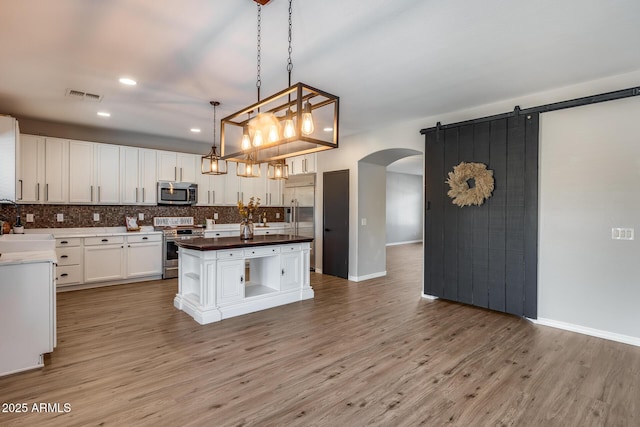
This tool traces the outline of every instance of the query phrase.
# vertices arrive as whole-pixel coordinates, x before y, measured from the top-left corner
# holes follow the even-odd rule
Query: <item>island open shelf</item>
[[[255,236],[253,240],[244,241],[236,237],[210,238],[196,238],[177,243],[179,247],[179,290],[174,300],[174,306],[190,315],[200,324],[212,323],[224,319],[306,299],[313,298],[314,293],[310,285],[309,263],[311,238],[287,235]]]

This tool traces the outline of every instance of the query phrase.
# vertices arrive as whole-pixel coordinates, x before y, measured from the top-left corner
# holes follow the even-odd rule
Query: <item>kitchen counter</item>
[[[148,234],[162,234],[162,231],[155,231],[153,227],[149,226],[143,226],[140,231],[127,231],[125,227],[93,227],[71,228],[51,228],[25,229],[25,234],[52,234],[55,238],[76,237],[99,237],[125,235]]]
[[[296,243],[310,242],[314,239],[307,237],[290,235],[286,234],[276,234],[272,235],[255,235],[253,239],[249,240],[242,240],[238,237],[204,238],[197,238],[175,242],[181,248],[203,251],[229,249],[235,249],[259,246],[278,245]]]
[[[179,242],[179,290],[174,300],[174,306],[188,314],[201,324],[215,322],[228,318],[295,302],[313,298],[314,292],[310,285],[310,266],[309,262],[311,238],[306,237],[274,234],[276,235],[255,236],[251,241],[243,241],[238,237],[208,238],[198,238]]]

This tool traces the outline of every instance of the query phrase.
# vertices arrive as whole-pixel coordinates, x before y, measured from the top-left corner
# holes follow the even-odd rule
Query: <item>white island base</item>
[[[310,243],[306,242],[261,246],[258,241],[254,246],[229,249],[193,249],[179,247],[179,290],[174,300],[174,306],[190,315],[201,325],[294,302],[314,298],[314,292],[310,286],[309,260],[310,254]],[[210,239],[197,239],[203,242]]]

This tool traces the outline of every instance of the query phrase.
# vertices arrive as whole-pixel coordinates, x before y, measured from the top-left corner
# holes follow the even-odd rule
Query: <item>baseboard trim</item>
[[[363,281],[386,276],[387,273],[386,270],[384,271],[370,274],[361,276],[350,276],[349,275],[348,280],[352,281],[357,282]]]
[[[430,300],[434,300],[439,299],[439,297],[423,293],[422,293],[421,297]]]
[[[640,337],[635,337],[601,330],[549,319],[541,318],[536,319],[529,319],[532,323],[556,328],[591,336],[640,347]]]
[[[410,241],[394,242],[390,243],[386,243],[386,246],[391,246],[409,244],[417,243],[421,243],[424,241],[422,240],[412,240]]]

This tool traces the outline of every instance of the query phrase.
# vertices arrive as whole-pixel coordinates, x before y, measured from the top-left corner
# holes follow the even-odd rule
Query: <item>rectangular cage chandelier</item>
[[[296,83],[288,88],[222,119],[221,124],[221,155],[224,160],[245,161],[249,152],[253,153],[253,161],[258,163],[278,161],[290,157],[338,148],[339,106],[339,97],[302,83]]]

